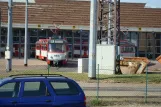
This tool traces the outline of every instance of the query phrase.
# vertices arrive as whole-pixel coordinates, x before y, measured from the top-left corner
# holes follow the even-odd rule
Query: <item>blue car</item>
[[[28,75],[13,75],[4,79],[0,80],[0,107],[86,107],[86,98],[84,93],[80,86],[73,80],[68,78],[61,75],[50,75],[34,74],[36,75],[30,74],[31,75],[27,74]]]

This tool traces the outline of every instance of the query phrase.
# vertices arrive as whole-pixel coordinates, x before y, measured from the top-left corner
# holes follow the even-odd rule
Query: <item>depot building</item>
[[[82,57],[84,48],[88,49],[89,43],[89,36],[90,14],[90,2],[87,0],[79,0],[75,1],[71,0],[46,0],[45,2],[42,0],[29,0],[29,5],[28,12],[29,10],[28,19],[28,47],[29,49],[28,54],[30,58],[35,58],[35,44],[39,39],[44,38],[52,37],[53,33],[54,25],[55,23],[60,29],[59,34],[63,37],[67,38],[69,44],[70,52],[70,57]],[[154,9],[150,8],[145,8],[145,3],[121,3],[121,28],[125,28],[128,34],[124,35],[124,33],[121,34],[121,40],[125,40],[134,44],[136,49],[134,52],[136,56],[145,57],[149,55],[148,59],[154,59],[161,54],[161,9],[157,8]],[[23,58],[24,52],[24,46],[25,24],[25,0],[16,0],[13,4],[13,57]],[[8,11],[7,13],[8,0],[3,0],[0,2],[1,18],[1,33],[0,38],[1,56],[3,57],[7,41]],[[99,27],[99,22],[98,25]],[[125,52],[126,54],[126,49]]]

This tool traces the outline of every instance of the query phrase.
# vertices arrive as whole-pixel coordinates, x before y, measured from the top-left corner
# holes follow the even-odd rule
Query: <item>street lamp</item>
[[[8,0],[8,28],[7,39],[7,43],[5,55],[5,59],[7,59],[6,70],[8,72],[12,70],[12,50],[13,44],[12,46],[13,43],[12,36],[13,38],[12,33],[12,4],[13,4],[12,0]]]
[[[26,0],[25,14],[25,43],[24,56],[24,66],[28,66],[27,60],[28,58],[28,0]]]

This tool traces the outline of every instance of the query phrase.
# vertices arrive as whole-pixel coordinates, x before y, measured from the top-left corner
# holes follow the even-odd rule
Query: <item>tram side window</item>
[[[36,49],[39,50],[40,50],[40,46],[36,46]]]
[[[134,52],[134,47],[123,47],[121,50],[121,52]]]
[[[41,46],[41,50],[44,50],[44,46]]]
[[[44,50],[47,50],[47,48],[48,47],[44,46]]]
[[[47,50],[46,46],[44,46],[46,45],[42,46],[42,50]]]

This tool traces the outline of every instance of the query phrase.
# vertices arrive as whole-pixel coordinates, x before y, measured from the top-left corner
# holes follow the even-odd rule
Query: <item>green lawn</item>
[[[160,99],[156,98],[148,98],[148,99],[147,103],[146,103],[144,98],[107,98],[109,97],[105,98],[100,98],[97,100],[96,98],[88,97],[87,98],[87,105],[91,107],[102,107],[100,106],[105,107],[107,106],[114,107],[112,106],[117,107],[160,107],[161,101]]]
[[[136,74],[134,75],[99,75],[99,78],[100,82],[104,82],[109,83],[107,82],[114,83],[145,83],[146,81],[146,74],[142,74],[138,75]],[[97,80],[91,80],[88,78],[88,74],[86,73],[79,74],[74,72],[50,72],[50,74],[60,74],[67,77],[71,78],[77,81],[88,82],[97,82]],[[23,72],[17,71],[3,74],[3,76],[1,73],[0,78],[3,78],[13,74],[46,74],[49,72],[45,70],[46,71],[41,70],[43,71],[31,71]],[[161,74],[148,74],[148,83],[155,83],[157,84],[161,83]]]

